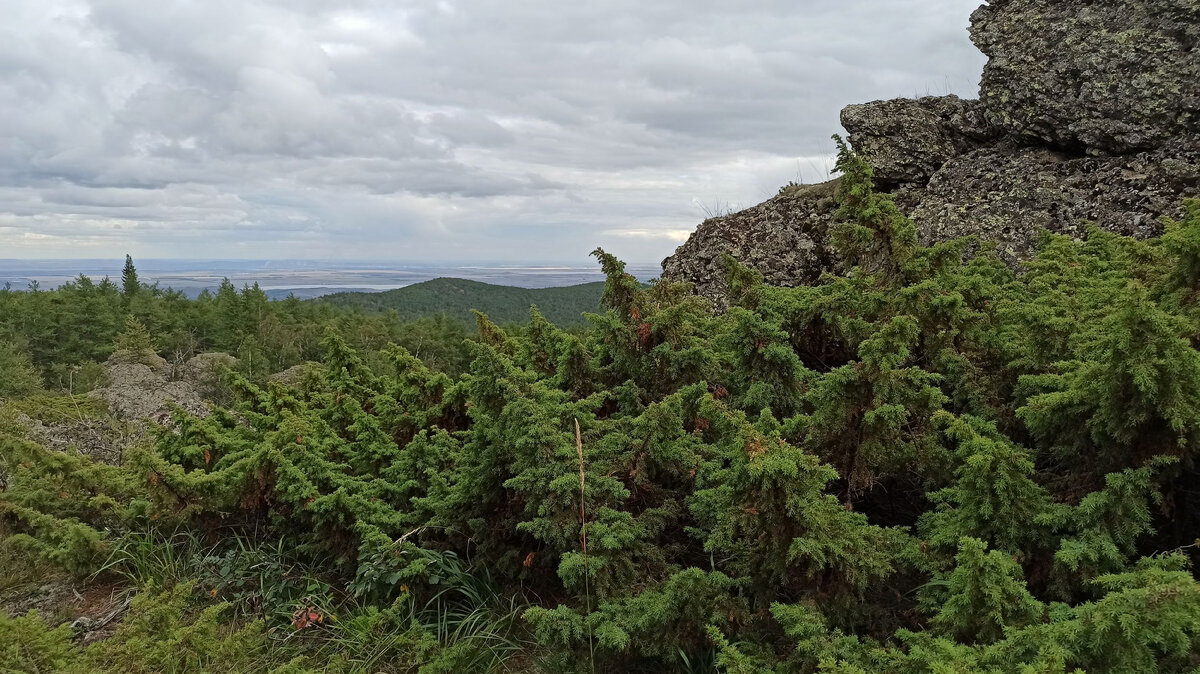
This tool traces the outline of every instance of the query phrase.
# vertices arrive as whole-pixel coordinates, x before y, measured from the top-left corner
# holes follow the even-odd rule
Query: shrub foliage
[[[129,531],[187,531],[217,547],[230,538],[275,546],[320,573],[319,593],[358,605],[359,649],[383,634],[403,645],[412,668],[449,672],[476,657],[401,609],[464,592],[471,606],[523,602],[509,645],[525,654],[522,666],[557,671],[663,671],[706,666],[730,672],[1195,672],[1200,665],[1200,589],[1191,570],[1200,526],[1196,457],[1200,443],[1200,308],[1197,266],[1200,202],[1160,238],[1140,242],[1095,230],[1083,241],[1048,235],[1036,260],[1014,273],[983,243],[965,240],[920,246],[913,226],[887,197],[872,191],[870,168],[843,147],[839,243],[851,269],[807,287],[768,288],[754,272],[728,261],[735,306],[718,316],[680,284],[659,281],[645,288],[601,249],[594,253],[608,277],[603,307],[584,333],[564,333],[536,312],[520,333],[504,332],[481,315],[468,369],[456,378],[435,370],[400,346],[365,355],[334,333],[323,340],[320,364],[292,385],[236,378],[237,402],[202,419],[176,411],[174,426],[128,451],[121,466],[100,466],[79,455],[50,452],[12,433],[0,437],[8,488],[0,496],[0,516],[9,538],[76,574],[97,569]],[[215,631],[216,609],[200,614],[187,633],[254,653],[252,627]],[[167,652],[137,643],[130,659],[156,668]],[[69,658],[56,631],[29,641],[49,644],[42,658]],[[111,663],[125,652],[115,646],[86,656]],[[150,612],[122,629],[135,633],[157,617]],[[0,631],[30,630],[20,619],[0,624]]]

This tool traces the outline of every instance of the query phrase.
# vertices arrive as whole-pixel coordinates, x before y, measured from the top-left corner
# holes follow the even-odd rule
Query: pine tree
[[[7,398],[19,398],[27,396],[39,390],[42,385],[41,378],[30,360],[28,354],[16,348],[14,344],[0,341],[0,399]]]
[[[122,276],[122,293],[125,298],[129,299],[136,295],[141,287],[136,269],[131,256],[127,254],[125,260]]]

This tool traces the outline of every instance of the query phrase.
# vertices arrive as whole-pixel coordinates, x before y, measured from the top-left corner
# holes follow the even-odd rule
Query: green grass
[[[474,326],[475,320],[471,310],[481,311],[498,324],[528,323],[530,306],[535,304],[547,319],[561,327],[576,327],[584,324],[583,312],[599,312],[604,285],[600,282],[553,288],[533,289],[497,285],[461,279],[440,278],[397,289],[376,293],[349,292],[330,295],[311,301],[328,303],[343,308],[351,308],[369,312],[396,311],[400,319],[408,321],[427,316],[443,314],[467,326]]]
[[[218,545],[203,540],[195,531],[185,529],[166,535],[151,531],[125,533],[115,544],[113,554],[96,575],[116,576],[144,594],[187,585],[196,608],[222,603],[224,619],[232,625],[262,624],[264,647],[271,651],[271,659],[285,660],[302,655],[306,664],[332,671],[365,672],[411,672],[424,663],[431,672],[503,672],[518,667],[537,649],[520,617],[529,605],[523,597],[499,593],[486,574],[463,563],[451,553],[438,565],[444,575],[439,591],[419,596],[405,593],[387,609],[362,603],[348,593],[338,591],[316,568],[293,557],[282,542],[254,542],[238,537],[224,537]],[[323,617],[323,625],[296,631],[290,618],[299,607],[309,607]]]

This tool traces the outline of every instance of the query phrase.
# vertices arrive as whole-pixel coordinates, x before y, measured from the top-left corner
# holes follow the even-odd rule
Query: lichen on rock
[[[949,160],[993,140],[998,132],[986,122],[980,102],[951,96],[899,99],[846,106],[841,113],[841,121],[855,150],[869,159],[880,187],[888,188],[908,183],[923,184]]]
[[[1001,256],[1012,263],[1032,257],[1041,230],[1080,236],[1092,225],[1124,235],[1146,238],[1163,234],[1161,216],[1182,217],[1183,197],[1200,195],[1200,148],[1166,147],[1154,151],[1125,156],[1095,157],[1066,155],[1044,148],[983,148],[948,161],[929,182],[918,206],[910,213],[923,244],[969,235],[998,242]]]
[[[981,100],[964,100],[954,96],[879,101],[845,107],[841,117],[854,149],[873,166],[878,189],[891,193],[901,210],[913,218],[923,244],[970,235],[997,242],[1001,257],[1016,264],[1032,255],[1042,230],[1081,235],[1091,226],[1139,238],[1162,234],[1162,217],[1180,217],[1184,199],[1200,194],[1200,0],[993,0],[972,13],[971,38],[989,58],[981,79]],[[836,207],[830,190],[823,194],[818,187],[786,192],[764,203],[729,216],[707,220],[663,264],[664,279],[689,281],[719,309],[727,304],[722,255],[727,253],[760,273],[770,285],[792,286],[815,281],[823,272],[840,270],[836,254],[828,244]]]
[[[721,309],[726,307],[728,289],[722,255],[727,252],[744,264],[763,271],[766,283],[785,286],[816,280],[824,270],[834,268],[837,263],[831,256],[828,236],[836,207],[834,200],[836,180],[818,185],[794,187],[761,204],[733,214],[704,221],[684,245],[663,262],[663,277],[690,281],[700,293]]]
[[[988,58],[981,80],[981,99],[989,122],[1031,142],[1101,154],[1121,154],[1156,148],[1177,137],[1200,134],[1200,8],[1198,0],[993,0],[977,9],[971,17],[971,38]]]

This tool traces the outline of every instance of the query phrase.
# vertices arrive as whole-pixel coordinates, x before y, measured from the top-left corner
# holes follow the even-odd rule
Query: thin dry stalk
[[[580,487],[581,497],[580,501],[581,537],[584,566],[585,596],[585,607],[586,611],[585,620],[588,630],[589,660],[592,672],[595,672],[593,639],[590,621],[590,589],[589,585],[590,567],[588,561],[585,500],[586,496],[585,487],[585,472],[581,433],[579,420],[574,418],[579,466]]]

